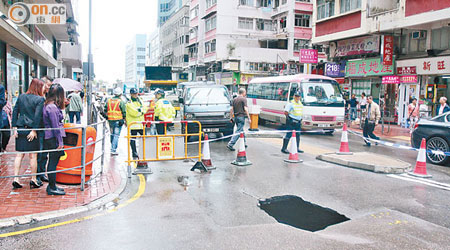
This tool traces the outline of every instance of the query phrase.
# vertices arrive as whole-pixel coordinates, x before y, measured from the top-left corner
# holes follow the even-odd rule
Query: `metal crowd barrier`
[[[131,178],[131,163],[146,162],[164,161],[177,160],[198,159],[198,160],[191,170],[199,169],[201,171],[208,171],[202,162],[202,135],[203,135],[201,123],[198,121],[174,121],[170,122],[154,121],[143,121],[141,122],[133,122],[127,125],[127,134],[128,146],[132,139],[140,143],[141,149],[136,145],[137,150],[142,153],[142,159],[132,159],[132,153],[130,147],[128,147],[128,158],[127,162],[128,166],[127,170],[128,172],[128,177]],[[197,135],[199,139],[198,144],[198,154],[193,156],[188,156],[188,137]],[[152,125],[163,124],[164,126],[164,134],[160,135],[153,135],[146,132],[146,125]],[[177,156],[175,151],[176,147],[175,146],[176,138],[180,137],[184,138],[183,143],[184,152],[183,156]],[[182,133],[178,134],[167,134],[167,126],[170,124],[181,124],[182,128]],[[143,135],[131,135],[131,127],[136,124],[141,124],[143,127]],[[157,143],[154,146],[155,151],[153,152],[156,157],[149,156],[146,149],[152,146],[147,144],[154,142],[153,141]],[[188,133],[188,125],[190,124],[198,126],[198,133]],[[160,150],[169,151],[169,154],[161,157]],[[152,140],[146,140],[150,138],[156,138]],[[162,146],[163,140],[166,140]]]
[[[64,172],[76,169],[81,169],[81,182],[80,187],[81,191],[84,191],[86,182],[86,166],[92,164],[99,159],[101,159],[101,169],[99,174],[103,174],[103,167],[105,159],[105,143],[106,135],[108,134],[107,129],[107,119],[99,122],[87,125],[88,126],[77,126],[65,128],[46,128],[24,129],[0,129],[0,131],[11,131],[11,137],[14,133],[14,131],[29,131],[33,130],[35,131],[58,130],[65,130],[82,129],[82,137],[81,141],[82,145],[75,147],[58,149],[48,150],[44,150],[24,152],[0,152],[0,156],[5,155],[27,154],[32,153],[45,153],[61,151],[67,151],[79,149],[81,148],[81,165],[70,168],[62,169],[63,170],[48,171],[40,173],[32,174],[13,175],[7,176],[0,176],[0,179],[9,178],[34,176],[48,174]],[[86,127],[95,127],[101,124],[103,125],[102,132],[102,138],[92,142],[86,143]],[[102,144],[101,154],[92,160],[93,161],[86,162],[86,147],[96,144],[101,141]],[[39,136],[35,139],[39,140]],[[95,133],[98,133],[97,129]],[[92,178],[88,181],[90,181],[94,178]]]

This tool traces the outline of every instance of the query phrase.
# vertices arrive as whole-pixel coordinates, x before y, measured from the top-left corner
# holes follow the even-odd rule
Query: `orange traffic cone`
[[[303,161],[299,159],[298,152],[296,137],[296,133],[294,129],[292,132],[292,135],[289,142],[289,158],[284,160],[285,162],[292,163],[299,163],[303,162]]]
[[[216,169],[217,168],[213,166],[212,163],[210,155],[210,150],[208,136],[209,135],[205,134],[204,142],[202,152],[203,155],[202,160],[203,164],[205,165],[208,170]]]
[[[427,174],[426,163],[426,141],[424,137],[421,142],[421,147],[420,147],[416,162],[416,166],[415,167],[414,172],[407,173],[413,176],[425,178],[429,178],[433,176]]]
[[[344,122],[343,129],[341,137],[341,142],[339,152],[337,152],[337,154],[342,155],[352,155],[353,153],[349,151],[348,135],[347,128],[347,124],[345,123]]]
[[[245,166],[253,164],[251,162],[247,160],[245,148],[244,135],[241,131],[240,137],[238,141],[238,151],[236,160],[234,160],[231,164],[239,166]]]

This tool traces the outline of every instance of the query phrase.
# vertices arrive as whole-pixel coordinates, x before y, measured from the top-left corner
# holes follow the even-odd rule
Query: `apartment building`
[[[172,80],[180,80],[184,81],[187,80],[187,74],[184,72],[188,65],[188,51],[187,47],[189,40],[189,5],[185,5],[170,17],[160,28],[159,41],[160,39],[160,66],[168,66],[172,67],[172,73],[173,75]]]
[[[133,38],[131,42],[126,46],[125,63],[125,85],[128,87],[144,87],[143,82],[145,79],[145,71],[146,49],[146,34],[136,34]]]
[[[310,1],[288,0],[190,0],[189,62],[190,78],[194,80],[205,79],[214,80],[218,83],[228,85],[247,84],[253,77],[277,74],[281,72],[290,73],[302,72],[304,66],[299,64],[299,57],[300,49],[311,47],[310,41],[312,34],[311,24],[313,5]],[[321,60],[325,59],[325,54],[321,53]]]
[[[8,1],[2,0],[0,3],[0,84],[4,85],[9,94],[13,95],[13,100],[21,93],[25,92],[28,88],[30,80],[35,77],[40,77],[47,75],[54,77],[67,77],[79,80],[81,69],[81,49],[78,44],[77,24],[75,15],[76,11],[77,1],[64,1],[66,8],[66,24],[50,24],[28,25],[18,26],[8,18],[8,11],[11,5],[18,1]],[[45,3],[60,3],[60,1],[52,1],[50,0]],[[34,3],[35,1],[19,1],[26,3]]]
[[[313,43],[329,46],[329,58],[346,79],[347,83],[344,87],[358,96],[363,92],[372,95],[376,102],[381,103],[388,120],[401,124],[407,117],[407,106],[411,98],[418,98],[424,113],[430,116],[434,114],[436,103],[440,96],[450,96],[449,80],[450,76],[450,1],[428,0],[379,0],[375,1],[367,0],[314,0],[313,29]],[[326,73],[334,74],[335,72],[326,70]],[[333,68],[331,63],[328,68]]]
[[[157,17],[158,19],[157,21],[158,27],[162,26],[167,20],[183,6],[183,1],[189,1],[187,0],[158,0],[158,13]]]

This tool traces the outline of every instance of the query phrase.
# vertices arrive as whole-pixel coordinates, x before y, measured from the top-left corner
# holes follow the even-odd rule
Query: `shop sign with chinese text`
[[[383,65],[380,58],[372,58],[374,59],[369,59],[354,61],[348,61],[346,67],[346,77],[353,77],[374,76],[391,75],[395,73],[393,65]]]
[[[339,63],[326,63],[325,68],[325,75],[331,77],[345,77],[345,71],[346,61],[343,61]]]
[[[450,74],[450,56],[443,57],[435,57],[416,59],[397,61],[397,68],[410,68],[415,67],[418,75],[433,75],[446,74]],[[412,71],[411,74],[415,74]]]
[[[393,65],[393,44],[394,44],[393,40],[393,36],[386,35],[384,36],[383,47],[383,65]]]
[[[380,36],[365,36],[367,37],[354,38],[337,42],[335,53],[330,56],[335,57],[339,57],[355,55],[359,55],[371,53],[378,53],[380,45]]]
[[[413,74],[417,74],[416,67],[414,66],[410,67],[397,67],[397,75],[404,75]],[[398,61],[397,63],[399,63]]]
[[[403,83],[417,83],[418,81],[418,76],[416,75],[403,75],[405,76],[400,76],[400,82]]]
[[[314,64],[318,63],[318,51],[314,49],[301,49],[300,54],[300,63],[310,63]]]
[[[383,76],[382,79],[382,84],[399,84],[400,82],[400,77],[398,76],[393,75],[391,76]]]

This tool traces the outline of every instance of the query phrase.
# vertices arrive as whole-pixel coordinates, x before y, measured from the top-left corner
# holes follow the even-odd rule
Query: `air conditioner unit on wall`
[[[414,31],[412,32],[411,33],[411,38],[414,39],[425,39],[426,37],[426,31]]]

